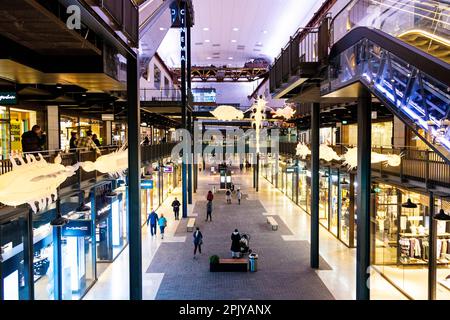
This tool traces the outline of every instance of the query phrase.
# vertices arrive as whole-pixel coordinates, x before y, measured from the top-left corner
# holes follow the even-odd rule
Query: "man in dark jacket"
[[[70,150],[71,149],[75,149],[77,148],[76,143],[77,137],[77,133],[76,131],[72,131],[71,133],[71,137],[69,143]]]
[[[202,233],[201,233],[199,228],[197,226],[196,230],[193,235],[194,251],[194,259],[196,258],[196,254],[197,250],[198,248],[198,250],[201,255],[201,246],[203,242],[203,238]]]
[[[232,243],[231,246],[232,257],[233,259],[241,257],[240,256],[240,244],[241,236],[237,228],[236,230],[232,233],[231,238]]]
[[[156,235],[157,230],[157,226],[158,216],[154,210],[152,210],[152,211],[149,215],[147,219],[147,227],[150,223],[151,235],[151,236]]]
[[[181,204],[176,197],[175,198],[171,205],[172,205],[175,217],[175,220],[179,220],[179,209],[181,205]]]
[[[46,136],[42,131],[40,126],[38,125],[34,125],[31,131],[25,132],[22,136],[22,151],[25,152],[35,152],[42,151],[44,145],[46,141]]]
[[[212,201],[208,201],[207,203],[206,210],[207,208],[207,213],[206,220],[204,221],[208,221],[208,216],[209,218],[209,220],[212,221]]]

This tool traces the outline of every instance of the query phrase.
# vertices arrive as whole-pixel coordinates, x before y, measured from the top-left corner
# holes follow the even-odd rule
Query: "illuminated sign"
[[[163,172],[166,173],[173,173],[173,166],[164,166],[163,168]]]
[[[148,189],[153,189],[153,180],[147,179],[142,179],[141,182],[141,189],[147,190]]]
[[[0,105],[16,105],[17,103],[17,94],[14,92],[0,92]]]
[[[92,230],[92,221],[90,220],[70,220],[68,224],[64,225],[62,228],[62,236],[69,237],[84,237],[91,236]]]

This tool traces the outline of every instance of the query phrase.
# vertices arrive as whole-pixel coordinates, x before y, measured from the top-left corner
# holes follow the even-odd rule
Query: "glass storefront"
[[[0,246],[1,250],[0,269],[0,300],[26,300],[30,299],[30,276],[29,268],[30,262],[27,254],[29,241],[28,236],[28,221],[27,214],[24,213],[10,220],[0,221]]]
[[[328,228],[329,214],[329,189],[330,171],[327,167],[319,172],[320,176],[319,185],[319,220],[322,225],[326,228]]]
[[[330,213],[329,229],[334,236],[338,236],[339,211],[340,205],[340,175],[338,170],[333,169],[331,172],[330,195]]]
[[[96,134],[102,146],[106,140],[105,133],[106,131],[104,126],[103,121],[92,119],[85,118],[81,118],[77,116],[65,115],[60,115],[60,137],[61,149],[68,149],[70,144],[71,132],[76,132],[78,137],[85,137],[89,129],[94,134]]]

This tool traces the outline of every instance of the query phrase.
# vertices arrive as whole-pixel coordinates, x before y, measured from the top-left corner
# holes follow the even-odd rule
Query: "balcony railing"
[[[425,183],[427,187],[434,185],[450,188],[450,166],[435,152],[427,150],[421,150],[409,148],[389,147],[373,147],[371,151],[383,154],[392,154],[401,155],[402,159],[399,166],[387,166],[383,163],[372,164],[372,172],[374,176],[381,177],[388,175],[399,176],[401,180],[409,179]],[[295,157],[297,143],[281,142],[279,147],[280,153],[293,157]],[[332,146],[338,155],[342,156],[346,151],[348,146],[340,145]],[[338,165],[339,163],[334,163]]]
[[[160,102],[169,101],[174,101],[178,102],[181,101],[181,90],[175,89],[152,89],[142,88],[144,89],[140,89],[140,100],[143,101],[162,101]]]

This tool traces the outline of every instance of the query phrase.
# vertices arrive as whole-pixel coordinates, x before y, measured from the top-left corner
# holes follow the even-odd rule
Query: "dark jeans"
[[[157,225],[155,224],[150,224],[151,233],[152,237],[154,235],[156,235],[157,231]]]
[[[179,218],[179,208],[178,208],[174,209],[174,211],[175,219],[178,220]]]
[[[164,234],[165,226],[160,226],[160,230],[161,234]]]
[[[212,212],[211,211],[207,211],[206,221],[208,221],[208,216],[211,222],[212,220]]]
[[[198,248],[198,250],[201,255],[201,244],[194,244],[194,255],[196,254],[197,250]]]

